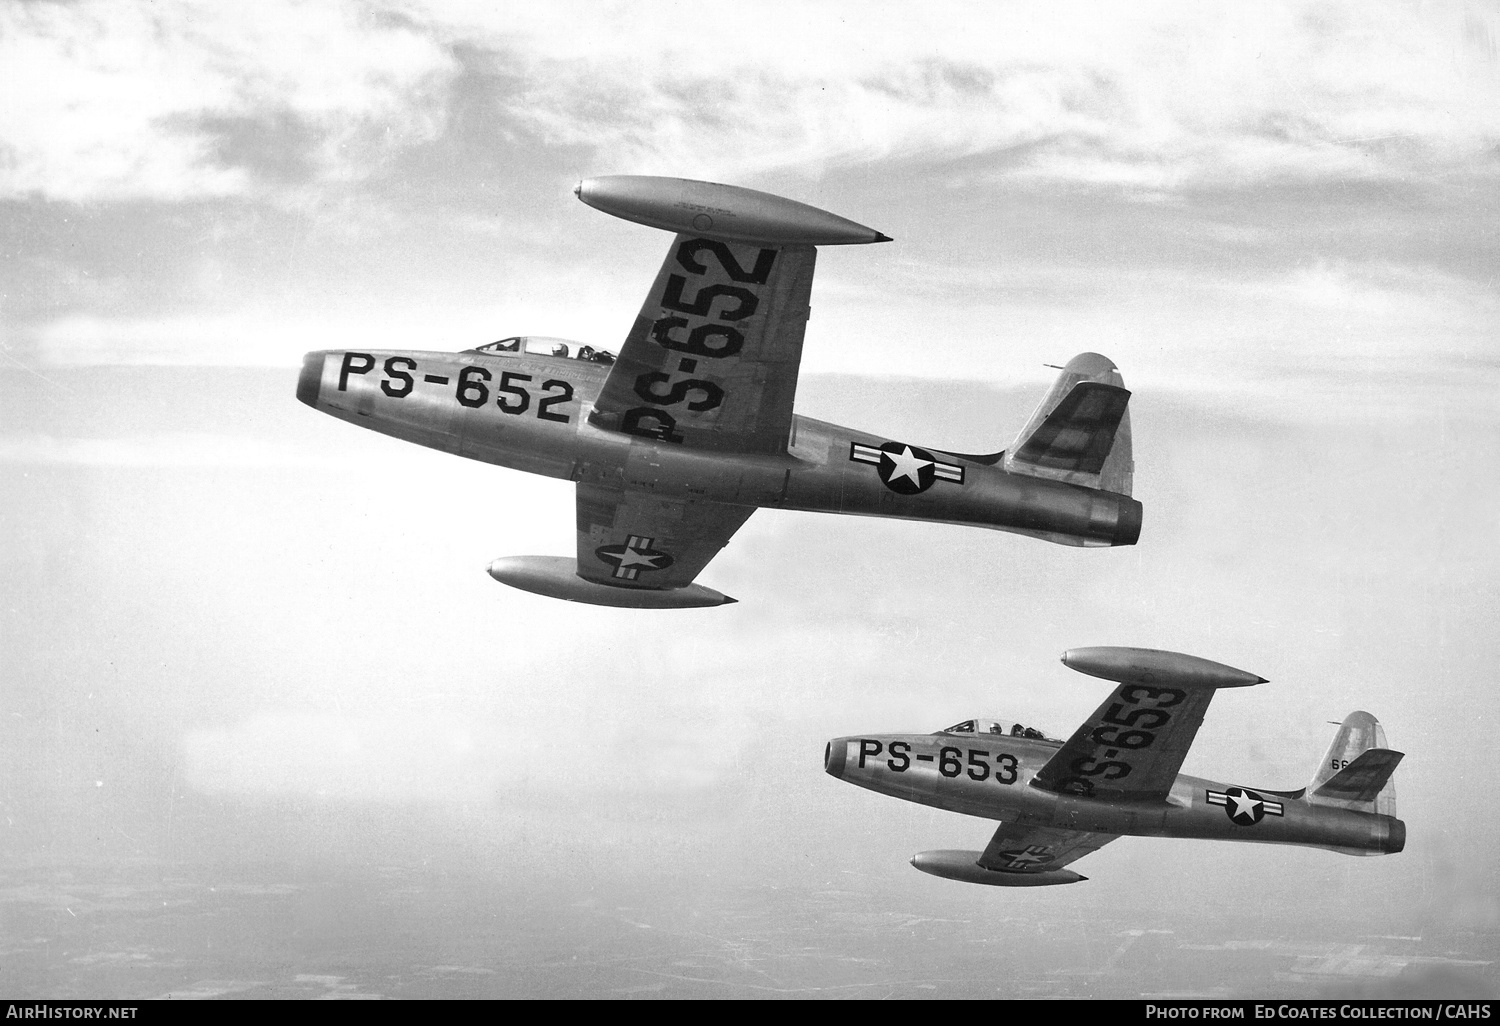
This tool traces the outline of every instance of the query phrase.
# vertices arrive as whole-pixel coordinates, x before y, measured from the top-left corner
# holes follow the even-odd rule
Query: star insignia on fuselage
[[[1267,815],[1284,816],[1284,808],[1282,803],[1266,799],[1256,792],[1236,787],[1231,787],[1222,792],[1210,790],[1206,791],[1206,799],[1209,804],[1224,807],[1228,818],[1237,825],[1250,826],[1257,824]]]
[[[964,468],[960,465],[942,461],[926,450],[903,443],[887,442],[877,447],[858,443],[851,443],[849,460],[874,465],[881,480],[889,489],[903,495],[913,495],[926,491],[938,479],[962,485],[964,478]]]
[[[654,539],[631,535],[624,544],[607,545],[596,548],[595,553],[601,560],[615,565],[614,578],[634,581],[640,572],[664,569],[672,565],[674,561],[672,555],[650,548]]]

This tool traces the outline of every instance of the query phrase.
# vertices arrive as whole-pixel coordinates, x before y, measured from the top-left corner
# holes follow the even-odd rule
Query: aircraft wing
[[[1062,657],[1065,664],[1082,672],[1122,682],[1035,776],[1031,786],[1065,794],[1133,802],[1160,802],[1167,797],[1217,688],[1247,686],[1264,681],[1256,675],[1196,657],[1144,649],[1103,647],[1071,650]]]
[[[784,453],[789,433],[816,256],[814,245],[734,242],[678,234],[588,418],[595,426],[699,449],[765,454]]]
[[[1031,824],[1020,822],[1001,824],[978,860],[978,864],[986,869],[1009,872],[1038,873],[1060,868],[1094,851],[1117,838],[1118,834],[1086,832]]]
[[[671,589],[689,585],[753,512],[755,508],[689,498],[665,498],[638,491],[581,483],[577,487],[577,574],[588,581],[625,588],[648,589]]]

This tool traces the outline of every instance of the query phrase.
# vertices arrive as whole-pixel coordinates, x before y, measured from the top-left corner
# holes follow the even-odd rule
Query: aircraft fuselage
[[[1031,785],[1034,778],[1063,745],[1059,742],[990,734],[945,734],[875,735],[834,739],[825,750],[825,770],[832,776],[880,793],[961,814],[1009,822],[1020,821],[1070,830],[1126,835],[1231,840],[1319,847],[1361,856],[1402,851],[1405,841],[1405,824],[1394,817],[1307,802],[1303,794],[1248,788],[1180,774],[1165,801],[1127,802],[1063,795]]]
[[[996,466],[795,415],[785,454],[759,455],[685,447],[672,441],[595,427],[588,417],[611,367],[582,360],[528,353],[501,353],[350,350],[308,353],[298,385],[298,399],[339,419],[404,440],[495,465],[577,482],[742,505],[931,521],[1006,530],[1064,544],[1095,547],[1134,544],[1140,532],[1141,503],[1126,495],[1006,471]],[[692,403],[696,393],[673,385],[648,402]]]

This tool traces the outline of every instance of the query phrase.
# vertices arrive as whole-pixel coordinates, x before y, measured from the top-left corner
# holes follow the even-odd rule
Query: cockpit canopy
[[[1017,723],[1007,725],[990,719],[970,719],[943,729],[937,733],[960,734],[985,734],[1053,741],[1061,740],[1049,737],[1039,730]]]
[[[550,356],[575,359],[591,362],[610,364],[615,362],[615,354],[561,338],[545,336],[514,336],[477,347],[471,351],[485,353],[524,353],[529,355]]]

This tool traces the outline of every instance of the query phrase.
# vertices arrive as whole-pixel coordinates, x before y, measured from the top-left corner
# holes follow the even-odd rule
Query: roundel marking
[[[1284,813],[1282,804],[1265,798],[1255,791],[1238,787],[1229,787],[1222,792],[1206,791],[1207,801],[1211,804],[1222,806],[1231,822],[1241,826],[1253,826],[1261,822],[1267,814],[1281,817]]]
[[[914,495],[926,491],[939,479],[962,485],[964,478],[964,469],[961,465],[948,463],[937,458],[925,449],[900,442],[886,442],[877,447],[851,442],[850,460],[875,466],[879,478],[886,487],[900,495]]]
[[[653,549],[651,538],[631,535],[625,543],[601,546],[595,549],[595,554],[602,560],[615,566],[613,578],[634,581],[641,572],[665,569],[673,564],[674,560],[669,553]]]

